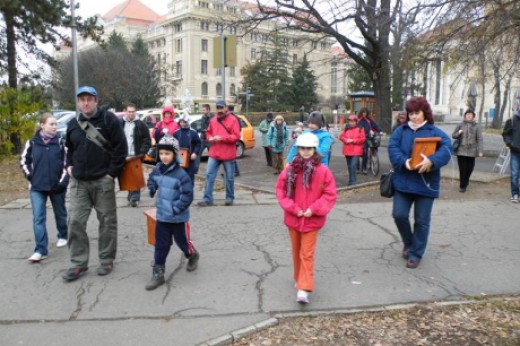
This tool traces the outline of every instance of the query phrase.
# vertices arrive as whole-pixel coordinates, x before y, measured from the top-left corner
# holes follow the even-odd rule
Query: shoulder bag
[[[391,198],[394,194],[393,181],[394,174],[395,174],[393,170],[391,169],[390,171],[382,174],[380,178],[380,195],[383,197]]]
[[[80,127],[86,134],[86,138],[95,144],[100,148],[106,153],[111,154],[112,151],[112,147],[109,141],[105,139],[101,133],[89,122],[86,120],[79,120],[79,116],[77,120]]]

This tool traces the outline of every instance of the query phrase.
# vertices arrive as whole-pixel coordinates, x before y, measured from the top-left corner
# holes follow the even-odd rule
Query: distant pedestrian
[[[293,264],[293,276],[297,293],[297,302],[303,304],[309,303],[309,293],[314,290],[314,270],[315,254],[318,232],[325,224],[326,216],[332,209],[335,204],[337,196],[335,179],[331,171],[323,164],[317,150],[319,140],[314,134],[307,132],[298,137],[295,145],[298,149],[296,156],[282,172],[279,177],[276,184],[276,195],[280,205],[284,211],[284,221],[288,229],[291,241]]]
[[[197,131],[191,128],[189,118],[187,114],[181,114],[178,119],[178,123],[180,127],[172,136],[178,141],[180,148],[188,151],[187,166],[182,167],[188,174],[194,185],[194,179],[196,168],[196,162],[198,155],[200,152],[201,141],[197,132]]]
[[[206,149],[209,153],[209,148],[210,144],[207,140],[206,136],[206,132],[210,121],[214,114],[210,111],[211,109],[209,104],[202,104],[202,114],[201,121],[200,138],[201,140],[200,151],[196,160],[195,166],[195,174],[197,174],[200,166],[200,161],[203,153]]]
[[[470,181],[470,177],[473,171],[475,164],[475,157],[483,157],[483,139],[481,127],[475,120],[475,114],[473,110],[470,109],[465,112],[463,122],[456,127],[452,135],[452,138],[460,140],[460,144],[455,153],[457,157],[459,170],[459,192],[466,192],[468,186]]]
[[[46,209],[46,203],[49,198],[52,205],[57,231],[57,241],[56,246],[60,248],[66,246],[68,237],[67,214],[65,203],[66,192],[69,179],[66,169],[66,149],[64,140],[57,136],[57,121],[52,115],[45,113],[40,119],[38,129],[33,137],[27,141],[20,158],[20,165],[25,176],[30,184],[30,198],[33,216],[33,228],[36,246],[33,255],[27,259],[32,263],[39,262],[48,256],[48,235],[46,225],[47,214]]]
[[[88,269],[90,250],[89,240],[86,228],[89,215],[94,207],[99,221],[98,233],[98,253],[100,265],[97,269],[97,274],[103,276],[112,272],[117,250],[117,235],[118,231],[116,198],[115,191],[115,180],[122,172],[128,150],[125,135],[116,116],[111,112],[98,108],[98,95],[96,90],[89,86],[84,86],[77,89],[77,100],[80,111],[79,116],[68,123],[66,135],[67,157],[67,168],[70,178],[70,201],[68,225],[69,232],[68,247],[69,245],[71,266],[62,276],[65,281],[74,281],[84,274]]]
[[[291,139],[296,139],[297,136],[302,133],[304,129],[304,126],[303,122],[297,122],[295,129],[292,131],[291,135]],[[298,131],[298,135],[297,133]]]
[[[510,159],[511,181],[511,202],[515,203],[519,203],[520,187],[520,110],[516,110],[512,118],[506,121],[502,134],[505,145],[510,149]]]
[[[359,110],[358,117],[358,125],[362,126],[365,131],[365,135],[367,140],[365,141],[363,154],[360,167],[363,174],[367,174],[368,158],[368,153],[370,145],[369,145],[371,140],[373,136],[380,133],[381,129],[375,121],[371,118],[369,108],[363,108]]]
[[[175,131],[180,128],[175,119],[175,112],[173,106],[164,106],[162,112],[162,120],[157,123],[152,134],[154,139],[155,139],[155,143],[158,143],[162,137],[166,134],[172,136]]]
[[[262,146],[264,150],[265,155],[267,164],[267,166],[272,166],[272,159],[271,150],[269,146],[269,142],[267,136],[268,130],[269,132],[270,125],[273,120],[273,114],[270,112],[266,114],[266,119],[262,120],[259,126],[259,131],[261,132],[262,136]]]
[[[430,105],[424,97],[413,97],[407,101],[406,107],[408,122],[398,128],[392,133],[388,147],[389,158],[394,171],[393,184],[394,190],[392,215],[404,244],[402,255],[407,260],[406,268],[417,268],[426,250],[430,230],[431,216],[434,199],[439,197],[441,174],[441,167],[445,166],[451,159],[451,142],[449,137],[440,129],[434,125],[434,119]],[[415,167],[410,166],[411,156],[414,144],[416,138],[427,138],[429,137],[440,137],[436,152],[429,156],[421,154],[423,160]],[[409,219],[412,203],[414,207],[414,217],[413,230]]]
[[[149,176],[147,185],[152,199],[157,192],[156,206],[157,210],[156,217],[154,261],[152,277],[149,283],[145,286],[146,290],[153,290],[165,283],[164,277],[166,260],[172,245],[172,238],[188,260],[186,270],[193,271],[198,267],[199,254],[192,244],[188,223],[190,218],[189,207],[193,200],[193,185],[189,176],[179,165],[179,146],[176,139],[168,135],[162,138],[158,145],[159,161]]]
[[[227,105],[227,109],[230,116],[231,115],[235,117],[239,125],[239,132],[241,133],[240,119],[239,118],[234,112],[234,105],[230,105]],[[234,168],[234,173],[235,177],[241,176],[240,175],[240,171],[236,157],[235,155],[234,164],[233,162]]]
[[[349,176],[348,187],[357,184],[357,172],[358,162],[363,154],[363,146],[366,139],[364,129],[358,125],[357,116],[351,113],[348,118],[348,123],[340,135],[339,139],[343,144],[343,154],[346,159]]]
[[[151,139],[148,127],[140,119],[136,117],[136,105],[132,103],[125,104],[124,112],[126,113],[124,117],[119,119],[121,125],[124,131],[127,142],[128,152],[127,158],[138,157],[142,160],[150,148],[151,146]],[[129,191],[128,194],[127,199],[132,207],[137,207],[140,201],[141,190],[136,190],[134,191]]]
[[[234,197],[234,178],[235,172],[234,161],[236,158],[236,144],[240,139],[240,125],[236,117],[227,113],[225,101],[217,101],[217,115],[211,119],[206,133],[207,139],[211,144],[209,154],[206,176],[206,181],[203,200],[198,202],[198,206],[213,206],[213,192],[216,176],[220,165],[224,165],[225,175],[226,197],[225,205],[229,206],[233,205]]]
[[[398,112],[397,116],[396,116],[394,125],[392,127],[391,132],[394,132],[396,128],[402,125],[407,122],[407,117],[405,112],[403,111],[399,111],[401,112]]]
[[[310,132],[316,135],[319,140],[319,144],[317,150],[319,154],[324,165],[329,166],[329,162],[330,152],[333,142],[333,138],[327,130],[322,128],[323,126],[323,117],[321,113],[317,111],[313,111],[309,116],[308,121],[308,130],[303,133]],[[295,145],[288,151],[287,162],[289,164],[297,153],[297,149]]]
[[[273,163],[274,174],[280,174],[284,167],[284,152],[286,147],[288,143],[288,132],[286,124],[282,115],[277,115],[274,120],[271,124],[267,135],[268,139],[269,147],[272,155]]]

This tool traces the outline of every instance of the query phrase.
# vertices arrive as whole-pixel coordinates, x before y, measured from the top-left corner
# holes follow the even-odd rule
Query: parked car
[[[76,117],[76,112],[74,111],[69,111],[61,113],[60,112],[60,116],[57,120],[57,135],[61,137],[61,138],[65,138],[66,134],[67,126],[70,121]]]

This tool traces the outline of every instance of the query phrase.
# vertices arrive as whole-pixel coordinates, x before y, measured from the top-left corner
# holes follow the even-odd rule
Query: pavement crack
[[[265,250],[263,250],[261,246],[255,243],[251,244],[256,248],[256,250],[262,253],[267,264],[269,264],[270,270],[264,271],[260,274],[251,273],[246,271],[248,273],[257,277],[258,279],[255,285],[255,287],[258,293],[258,311],[264,312],[264,292],[263,283],[268,276],[275,271],[276,271],[279,266],[273,259],[270,254],[270,253]]]
[[[69,321],[72,321],[77,320],[78,315],[81,313],[84,303],[82,299],[85,294],[87,290],[87,288],[85,285],[85,283],[81,283],[81,286],[78,288],[77,293],[77,298],[76,296],[77,301],[77,305],[75,310],[74,310],[69,318]]]
[[[99,304],[100,299],[99,299],[102,294],[106,288],[107,286],[107,282],[105,281],[102,288],[101,288],[97,294],[96,293],[95,299],[89,307],[89,311],[93,311],[93,310],[97,304],[98,302]]]

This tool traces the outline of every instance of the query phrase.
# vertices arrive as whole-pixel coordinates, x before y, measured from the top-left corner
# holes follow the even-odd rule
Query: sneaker
[[[208,201],[207,201],[204,200],[200,201],[196,204],[201,207],[213,206],[213,203],[212,202],[208,202]]]
[[[233,204],[233,200],[226,200],[225,202],[225,206],[232,206]]]
[[[113,263],[102,263],[97,269],[97,274],[100,276],[104,276],[110,274],[113,269]]]
[[[197,268],[200,255],[199,254],[196,250],[190,257],[188,260],[187,267],[186,265],[186,270],[191,272],[192,271],[196,270]]]
[[[62,276],[62,277],[64,280],[69,282],[77,280],[80,277],[89,269],[87,268],[69,268]]]
[[[309,295],[307,291],[303,290],[298,290],[297,293],[297,299],[296,301],[301,304],[307,304],[310,302],[309,298],[308,294]]]
[[[131,207],[138,207],[139,202],[137,201],[131,201],[130,203]]]
[[[28,261],[31,263],[36,263],[41,261],[42,260],[46,259],[48,257],[45,255],[43,255],[37,252],[36,251],[33,255],[28,258]]]
[[[68,244],[68,240],[67,239],[59,238],[56,244],[56,247],[60,248],[62,247],[64,247]]]
[[[512,195],[511,202],[515,203],[519,203],[519,197],[518,195],[514,195],[513,197]]]

